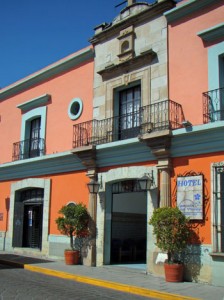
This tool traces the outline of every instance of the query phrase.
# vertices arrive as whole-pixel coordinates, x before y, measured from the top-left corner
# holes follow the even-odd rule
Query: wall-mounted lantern
[[[100,183],[99,183],[93,179],[87,184],[88,189],[90,194],[97,194],[99,190],[100,186]]]
[[[141,189],[145,191],[149,190],[155,187],[154,180],[153,171],[150,172],[152,173],[146,173],[143,177],[138,179],[139,184]]]

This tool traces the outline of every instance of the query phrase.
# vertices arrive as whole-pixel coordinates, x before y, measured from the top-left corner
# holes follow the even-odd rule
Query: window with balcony
[[[203,93],[203,123],[207,123],[219,121],[224,121],[224,55],[223,51],[224,47],[224,41],[213,46],[208,49],[208,77],[209,91]]]
[[[14,143],[13,146],[13,158],[12,156],[13,161],[36,157],[41,156],[45,154],[45,139],[46,117],[46,107],[41,107],[32,110],[24,114],[22,118],[21,131],[21,137],[20,141]]]

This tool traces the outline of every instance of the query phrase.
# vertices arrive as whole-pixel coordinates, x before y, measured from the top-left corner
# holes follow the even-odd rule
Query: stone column
[[[83,257],[83,265],[88,266],[96,266],[96,225],[97,205],[97,194],[89,194],[88,211],[90,216],[89,227],[90,235],[83,247],[82,255]],[[97,174],[95,169],[91,169],[93,170],[88,170],[87,175],[90,179],[91,180],[97,180]]]
[[[171,130],[165,130],[160,132],[155,132],[144,134],[139,138],[141,141],[146,143],[148,147],[150,147],[152,153],[154,154],[158,161],[157,168],[159,172],[159,180],[160,202],[160,207],[171,206],[171,190],[170,183],[171,163],[170,154],[171,134]]]
[[[171,171],[170,162],[168,158],[165,160],[159,160],[158,163],[157,167],[159,172],[160,196],[160,207],[167,207],[171,206],[171,195],[170,176],[170,169]]]

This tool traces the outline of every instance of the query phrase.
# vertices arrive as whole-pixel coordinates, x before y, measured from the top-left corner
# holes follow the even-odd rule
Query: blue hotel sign
[[[177,177],[177,205],[180,210],[184,213],[186,217],[188,217],[193,220],[202,220],[203,218],[203,178],[202,174],[201,175],[196,176]]]

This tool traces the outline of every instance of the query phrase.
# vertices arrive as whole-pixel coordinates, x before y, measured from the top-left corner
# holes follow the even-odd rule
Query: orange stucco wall
[[[204,221],[192,221],[192,224],[195,231],[199,236],[200,242],[204,244],[211,244],[212,233],[211,230],[211,200],[212,202],[211,187],[212,180],[211,167],[212,163],[218,162],[224,160],[224,155],[220,153],[215,153],[209,156],[205,155],[201,155],[186,157],[177,158],[173,159],[173,163],[174,171],[172,175],[171,184],[171,191],[173,203],[174,206],[176,203],[176,180],[178,176],[186,174],[186,172],[190,172],[192,171],[196,173],[202,173],[204,180]]]
[[[78,172],[76,173],[66,174],[62,174],[56,175],[51,177],[51,194],[50,215],[49,234],[59,234],[57,227],[54,220],[58,217],[58,212],[62,205],[68,204],[70,202],[80,203],[81,202],[88,206],[88,190],[86,185],[89,181],[86,176],[86,172]]]
[[[7,231],[8,229],[8,225],[9,211],[6,210],[6,199],[10,199],[10,194],[11,182],[3,182],[5,183],[0,183],[0,200],[1,198],[0,205],[0,214],[2,214],[2,218],[0,221],[0,231]]]
[[[81,202],[88,206],[88,190],[86,185],[89,180],[86,176],[86,170],[81,172],[70,173],[64,174],[59,174],[47,177],[48,176],[40,177],[45,179],[50,178],[51,180],[50,204],[49,221],[49,234],[59,234],[54,220],[58,217],[58,212],[62,205],[68,204],[70,202],[80,203]],[[14,181],[0,182],[0,213],[3,213],[3,220],[0,220],[0,231],[5,231],[7,227],[7,220],[7,212],[5,203],[5,199],[10,197],[11,184]]]
[[[12,161],[12,157],[13,143],[20,142],[22,113],[20,109],[16,107],[18,105],[39,97],[45,94],[51,94],[51,100],[47,107],[46,143],[46,154],[51,154],[57,152],[66,151],[72,149],[73,129],[73,125],[85,121],[92,119],[93,80],[93,60],[89,60],[60,75],[54,77],[40,84],[9,98],[2,101],[1,103],[0,134],[4,143],[4,147],[1,147],[0,151],[1,163]],[[73,98],[81,98],[83,102],[83,112],[79,119],[72,121],[68,115],[68,108],[70,103]]]
[[[193,125],[202,124],[202,93],[208,91],[208,62],[207,51],[208,47],[197,34],[201,31],[205,30],[218,24],[223,22],[224,9],[220,2],[215,4],[215,0],[213,5],[206,8],[172,23],[168,27],[169,43],[168,47],[169,55],[169,98],[181,104],[183,108],[185,119],[189,120]]]

